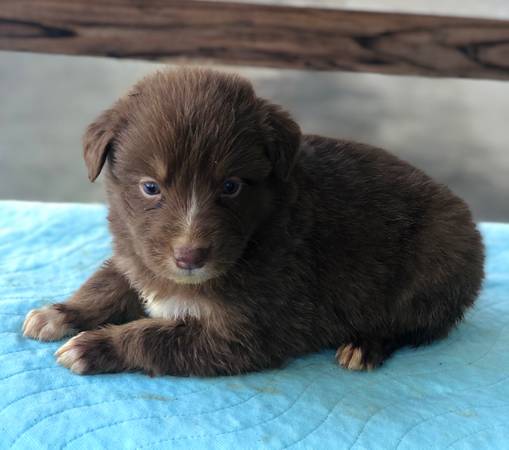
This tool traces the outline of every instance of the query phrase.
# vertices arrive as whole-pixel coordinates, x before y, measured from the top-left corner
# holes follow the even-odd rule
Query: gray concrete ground
[[[509,221],[509,153],[508,149],[509,101],[509,82],[480,81],[388,76],[348,73],[324,73],[263,69],[229,68],[251,78],[260,94],[282,104],[294,114],[305,132],[358,140],[387,148],[447,184],[470,203],[478,220]],[[157,68],[159,64],[97,58],[42,55],[0,52],[0,199],[24,199],[50,201],[100,201],[104,199],[100,183],[88,184],[81,156],[80,138],[87,124],[141,76]]]

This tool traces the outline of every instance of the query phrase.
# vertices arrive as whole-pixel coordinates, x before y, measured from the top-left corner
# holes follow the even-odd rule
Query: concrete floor
[[[283,105],[293,113],[305,132],[358,140],[387,148],[447,184],[470,203],[478,220],[509,221],[509,151],[507,142],[509,118],[509,82],[479,81],[388,76],[347,73],[324,73],[278,70],[230,68],[251,78],[259,94]],[[81,136],[86,125],[103,109],[107,107],[137,79],[160,66],[159,64],[98,58],[56,56],[0,52],[0,199],[24,199],[48,201],[103,201],[100,183],[89,184],[81,157]]]

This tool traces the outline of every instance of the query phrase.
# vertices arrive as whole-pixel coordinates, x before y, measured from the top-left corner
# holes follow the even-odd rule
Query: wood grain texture
[[[156,60],[194,60],[232,64],[318,70],[345,70],[397,74],[454,77],[509,79],[509,21],[383,13],[374,13],[276,6],[241,4],[225,2],[141,0],[2,0],[0,8],[0,49],[7,50],[103,56]]]

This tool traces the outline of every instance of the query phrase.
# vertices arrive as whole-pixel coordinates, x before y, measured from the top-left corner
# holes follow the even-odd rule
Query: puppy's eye
[[[222,195],[226,197],[234,197],[238,195],[242,187],[242,182],[240,179],[236,178],[227,178],[223,183],[222,191]]]
[[[154,181],[148,180],[146,181],[142,181],[140,184],[140,188],[145,196],[150,196],[148,197],[159,195],[161,191],[159,185]]]

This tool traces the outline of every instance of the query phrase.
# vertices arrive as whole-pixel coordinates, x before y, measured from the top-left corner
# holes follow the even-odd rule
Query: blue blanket
[[[481,298],[462,324],[444,341],[417,350],[407,349],[398,352],[380,369],[371,373],[352,373],[338,368],[330,351],[301,358],[290,363],[286,368],[243,376],[205,379],[168,377],[152,378],[139,374],[119,374],[92,376],[78,376],[57,365],[53,353],[61,343],[43,343],[24,339],[19,331],[27,310],[65,299],[92,273],[111,252],[104,206],[0,202],[0,449],[52,449],[141,448],[145,449],[192,448],[236,449],[241,448],[361,449],[470,448],[508,448],[509,439],[509,224],[482,224],[481,228],[488,249],[487,278]]]

